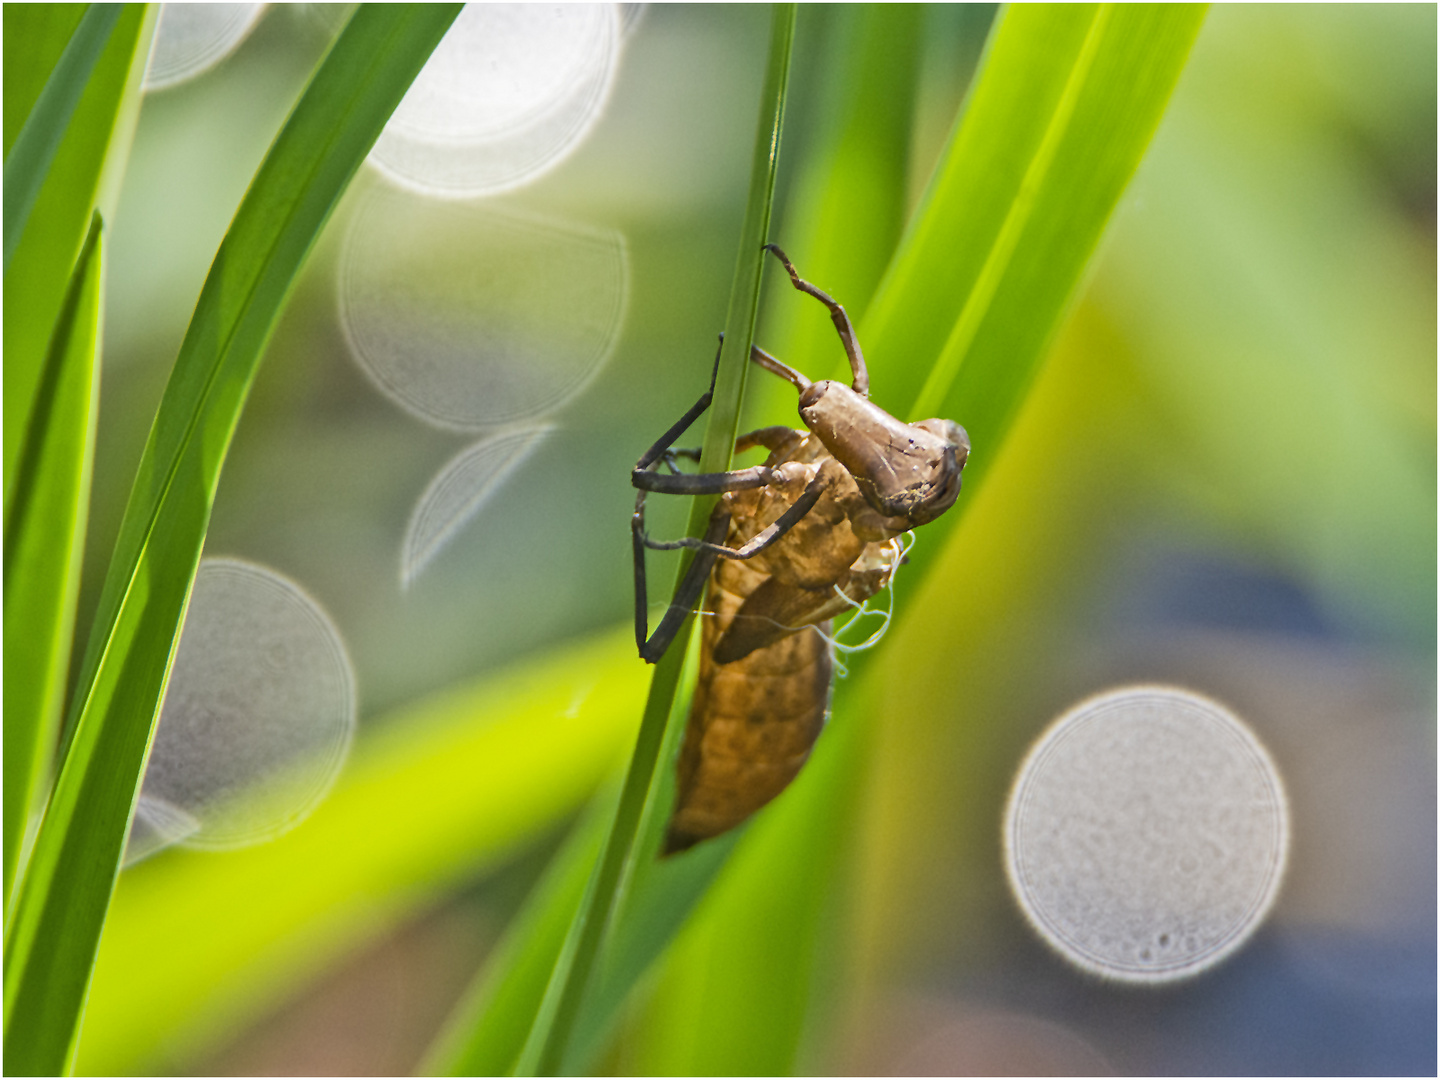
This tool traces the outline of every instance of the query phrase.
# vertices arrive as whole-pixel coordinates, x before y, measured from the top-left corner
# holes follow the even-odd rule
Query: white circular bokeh
[[[407,528],[401,551],[401,584],[406,588],[484,506],[554,428],[548,424],[521,426],[492,433],[466,447],[447,462],[427,486],[413,510]]]
[[[340,322],[352,355],[385,395],[434,427],[475,433],[548,416],[579,394],[611,356],[623,322],[628,284],[628,259],[622,235],[498,209],[486,203],[443,202],[376,185],[352,219],[340,265],[338,286]]]
[[[466,4],[411,86],[371,151],[369,161],[392,181],[430,195],[461,198],[502,192],[529,182],[559,163],[581,143],[601,114],[618,65],[623,19],[619,4]]]
[[[198,570],[148,762],[127,853],[128,863],[172,842],[209,850],[239,847],[275,837],[299,823],[319,803],[334,782],[348,752],[356,720],[355,676],[338,632],[324,612],[297,585],[268,569],[234,559],[205,559]]]
[[[187,81],[213,68],[233,52],[247,37],[267,7],[259,3],[167,3],[161,5],[143,84],[146,90],[164,89]]]
[[[1160,685],[1122,688],[1085,701],[1057,720],[1032,748],[1018,773],[1006,812],[1004,834],[1006,870],[1021,910],[1047,943],[1080,968],[1100,976],[1135,983],[1163,983],[1195,975],[1233,953],[1260,924],[1278,893],[1288,850],[1288,812],[1281,779],[1267,752],[1243,723],[1221,705],[1194,693]]]

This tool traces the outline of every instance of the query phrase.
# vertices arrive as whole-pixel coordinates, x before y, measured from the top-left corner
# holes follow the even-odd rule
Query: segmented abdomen
[[[778,795],[800,771],[825,723],[829,706],[832,664],[827,640],[811,629],[793,633],[727,664],[715,663],[715,650],[745,599],[769,577],[744,562],[721,560],[711,577],[701,615],[702,649],[698,680],[678,765],[676,803],[666,839],[666,853],[678,851],[733,828]],[[831,627],[827,619],[817,626],[827,636]],[[734,528],[728,544],[737,540]]]

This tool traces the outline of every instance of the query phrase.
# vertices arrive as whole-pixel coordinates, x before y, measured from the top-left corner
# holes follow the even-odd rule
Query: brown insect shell
[[[798,458],[775,465],[785,480],[780,484],[729,496],[742,524],[739,538],[743,541],[779,517],[817,474],[824,474],[825,489],[813,508],[777,543],[751,560],[751,564],[785,585],[825,590],[842,577],[864,548],[866,540],[854,535],[847,510],[868,511],[847,472],[819,446],[810,447],[802,442]],[[815,450],[824,455],[818,461],[811,455]]]
[[[926,524],[951,506],[959,494],[962,470],[969,452],[968,437],[960,426],[942,418],[906,425],[842,383],[824,379],[805,388],[800,395],[799,411],[803,421],[853,477],[864,499],[883,517],[903,519],[906,528]]]

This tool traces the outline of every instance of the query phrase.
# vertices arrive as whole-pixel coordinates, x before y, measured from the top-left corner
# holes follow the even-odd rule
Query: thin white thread
[[[910,530],[886,542],[892,556],[885,568],[885,584],[880,591],[887,597],[885,610],[871,609],[869,604],[872,597],[863,602],[857,602],[842,591],[838,584],[832,585],[834,592],[856,612],[836,633],[827,635],[814,624],[790,626],[764,616],[744,616],[750,619],[767,621],[772,625],[792,633],[809,629],[827,643],[836,678],[846,678],[850,672],[839,656],[873,648],[887,634],[893,615],[893,577],[917,542],[914,531]],[[881,624],[863,643],[847,644],[839,640],[842,634],[866,615],[877,615],[883,620]],[[699,608],[695,613],[697,617],[718,617],[720,613]]]
[[[870,598],[863,602],[857,602],[843,592],[838,585],[832,586],[837,595],[854,609],[855,614],[832,635],[826,635],[816,627],[811,627],[828,643],[832,665],[838,678],[848,678],[849,670],[840,657],[873,648],[887,633],[892,620],[894,599],[893,588],[894,575],[904,562],[916,539],[912,530],[890,540],[888,546],[893,555],[885,571],[885,583],[881,591],[887,596],[884,610],[871,609]],[[882,620],[881,624],[863,643],[847,644],[840,640],[841,635],[866,615],[878,615]]]

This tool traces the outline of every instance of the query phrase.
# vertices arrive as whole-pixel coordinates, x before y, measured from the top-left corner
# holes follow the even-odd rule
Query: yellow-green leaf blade
[[[116,27],[123,9],[116,4],[94,4],[86,11],[5,159],[3,193],[4,268],[7,273],[15,250],[24,232],[32,209],[76,109],[91,80],[91,76]]]
[[[33,198],[24,222],[13,229],[6,209],[7,270],[4,276],[4,480],[7,505],[11,495],[19,447],[63,297],[95,207],[113,222],[112,182],[123,172],[139,106],[140,86],[155,19],[144,5],[94,5],[86,17],[114,21],[101,53],[82,71],[56,63],[59,39],[77,19],[63,11],[68,5],[8,5],[4,10],[6,53],[5,75],[6,143],[14,142],[6,159],[6,200],[19,197],[21,188],[10,191],[10,173],[26,165]],[[45,107],[66,104],[65,98],[78,94],[69,110]],[[23,138],[8,129],[12,123],[22,124]],[[34,52],[18,43],[34,41]]]
[[[38,4],[34,5],[16,5],[3,13],[4,40],[3,81],[4,152],[7,156],[80,21],[89,8],[86,4]]]
[[[967,427],[977,454],[965,475],[968,488],[994,456],[1004,421],[1019,401],[1065,312],[1112,212],[1154,133],[1205,14],[1203,5],[1024,5],[1008,8],[991,41],[981,75],[919,213],[863,326],[867,347],[884,374],[887,396],[920,415],[952,415]]]
[[[533,890],[520,917],[513,924],[454,1013],[447,1027],[430,1051],[421,1071],[426,1075],[473,1076],[508,1075],[513,1071],[533,1018],[539,1008],[600,851],[614,808],[607,800],[588,815],[551,862],[542,881]]]
[[[62,308],[20,456],[16,497],[6,511],[4,542],[4,893],[8,905],[24,832],[48,778],[51,752],[59,729],[72,638],[89,499],[97,410],[100,329],[102,324],[102,221],[95,215]]]

